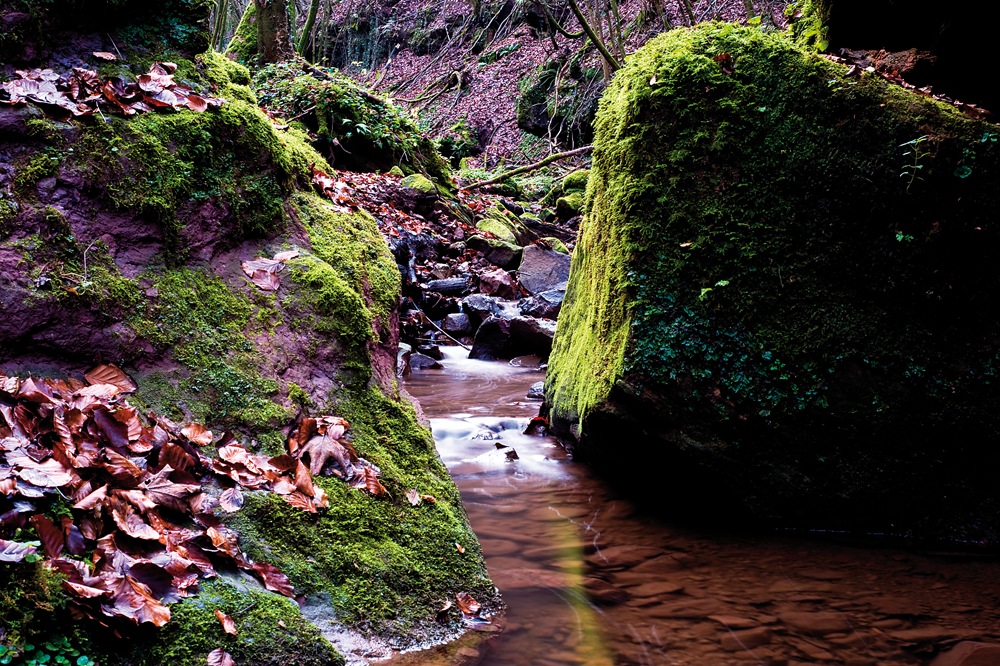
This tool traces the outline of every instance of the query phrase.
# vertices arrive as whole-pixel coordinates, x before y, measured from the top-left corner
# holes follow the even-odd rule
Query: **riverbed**
[[[468,360],[463,349],[446,347],[443,369],[416,370],[402,382],[430,420],[438,450],[459,487],[472,526],[480,538],[489,570],[508,607],[500,636],[460,652],[460,661],[488,666],[631,666],[740,664],[797,665],[824,663],[858,666],[927,664],[963,640],[1000,643],[1000,561],[958,553],[923,553],[886,547],[847,545],[826,540],[768,534],[752,536],[693,531],[642,511],[574,460],[550,437],[521,434],[540,404],[525,398],[528,388],[545,375],[529,361],[516,364]],[[610,474],[628,474],[625,464]],[[1000,646],[992,662],[1000,665]]]

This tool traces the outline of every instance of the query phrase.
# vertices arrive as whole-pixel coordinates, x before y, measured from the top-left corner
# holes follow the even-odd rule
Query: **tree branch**
[[[610,53],[602,40],[596,33],[586,18],[575,0],[569,0],[569,5],[580,23],[582,28],[593,43],[604,59],[606,63],[612,72],[616,71],[621,68],[621,65],[615,57]]]
[[[593,150],[593,146],[589,145],[583,147],[551,155],[533,164],[519,167],[504,173],[497,177],[471,184],[461,189],[471,190],[499,183],[508,178],[537,170],[553,162],[572,157],[589,153]]]

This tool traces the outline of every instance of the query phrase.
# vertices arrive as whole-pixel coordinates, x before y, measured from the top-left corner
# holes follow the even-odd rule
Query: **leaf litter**
[[[100,77],[95,71],[83,68],[74,68],[68,78],[49,69],[16,70],[15,78],[0,84],[0,104],[17,105],[32,103],[56,119],[65,120],[75,117],[94,115],[105,111],[130,116],[145,112],[187,109],[198,112],[223,105],[224,99],[199,94],[190,88],[172,80],[178,65],[168,62],[155,62],[147,73],[139,76],[135,82],[129,83],[118,77]],[[95,52],[94,57],[107,60],[105,52]]]
[[[62,586],[75,613],[105,623],[121,620],[162,626],[171,619],[168,604],[196,593],[199,580],[215,577],[217,566],[235,566],[258,578],[267,589],[292,598],[296,594],[288,577],[272,564],[252,561],[241,551],[238,535],[210,511],[216,505],[226,513],[241,509],[244,490],[274,492],[299,509],[315,513],[329,504],[326,493],[311,477],[324,471],[377,496],[387,495],[378,468],[358,456],[347,436],[348,421],[332,416],[301,419],[289,438],[289,454],[269,458],[251,453],[228,432],[218,439],[202,424],[179,425],[152,413],[144,420],[124,397],[136,387],[126,373],[113,365],[100,365],[85,374],[89,384],[76,379],[21,379],[0,374],[0,563],[34,562],[40,559],[64,576]],[[71,514],[54,521],[45,512],[60,496],[71,502]],[[14,540],[24,529],[33,529],[39,541]],[[202,449],[215,443],[217,457],[208,457]],[[231,619],[218,617],[228,632]],[[222,486],[218,499],[208,496]]]

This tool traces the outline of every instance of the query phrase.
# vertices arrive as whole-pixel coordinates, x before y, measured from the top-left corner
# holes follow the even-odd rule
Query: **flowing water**
[[[449,348],[442,370],[417,370],[403,382],[430,419],[438,449],[460,489],[473,528],[480,537],[489,570],[508,606],[505,630],[497,639],[460,651],[465,662],[493,666],[799,664],[895,665],[929,664],[937,654],[964,640],[1000,643],[1000,562],[952,554],[928,554],[767,535],[754,537],[699,533],[673,526],[640,511],[567,456],[552,438],[520,434],[539,405],[524,398],[529,385],[543,378],[542,370],[467,359],[462,349]],[[975,663],[1000,665],[1000,646],[990,660]]]

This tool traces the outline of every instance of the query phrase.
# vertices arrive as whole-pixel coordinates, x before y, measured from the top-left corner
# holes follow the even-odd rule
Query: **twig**
[[[119,50],[115,42],[111,36],[108,32],[107,35],[120,59],[120,60],[125,61],[124,57]]]
[[[495,184],[513,176],[531,172],[536,170],[556,161],[572,157],[589,153],[593,150],[593,145],[589,145],[583,147],[551,155],[533,164],[522,166],[506,172],[497,177],[471,184],[461,189],[471,190]]]
[[[455,338],[438,326],[421,310],[418,307],[417,309],[423,317],[425,321],[449,339],[458,345],[471,352],[471,348]]]
[[[99,238],[95,238],[88,246],[83,253],[84,281],[89,281],[88,269],[87,260],[87,255]]]

